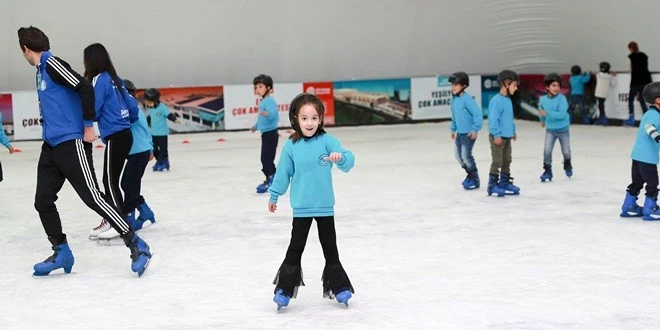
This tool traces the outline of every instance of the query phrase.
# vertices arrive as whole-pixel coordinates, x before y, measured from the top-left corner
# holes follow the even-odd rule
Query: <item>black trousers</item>
[[[45,231],[48,237],[59,244],[66,242],[66,237],[62,231],[61,220],[55,202],[58,198],[58,193],[67,179],[68,181],[85,204],[103,218],[109,221],[113,228],[123,235],[129,232],[129,226],[111,200],[99,190],[94,170],[92,156],[92,144],[84,142],[81,138],[64,142],[54,147],[43,143],[37,169],[37,184],[35,198],[35,208],[38,212]]]
[[[628,187],[627,190],[631,195],[637,196],[640,192],[646,182],[646,196],[656,199],[658,195],[658,186],[659,182],[657,169],[657,165],[653,164],[650,164],[633,160],[631,172],[632,182]]]
[[[131,129],[126,129],[115,133],[106,137],[106,146],[104,156],[103,183],[106,195],[110,198],[114,205],[121,209],[123,205],[123,199],[122,192],[120,188],[120,180],[124,165],[132,146],[133,140]]]
[[[168,136],[153,136],[152,139],[154,149],[153,154],[157,161],[161,163],[169,161],[168,148]]]
[[[128,156],[121,182],[121,187],[124,193],[124,201],[122,210],[125,214],[134,212],[133,211],[141,204],[145,203],[145,199],[141,194],[141,182],[151,155],[151,151],[145,151],[145,152],[134,154]]]
[[[276,169],[274,162],[279,139],[278,130],[269,131],[262,133],[261,137],[262,141],[261,150],[261,155],[262,171],[267,178],[275,173]]]
[[[328,217],[300,218],[294,218],[292,225],[291,240],[284,261],[277,274],[273,284],[276,284],[275,293],[278,289],[282,289],[289,297],[295,297],[297,293],[297,288],[304,284],[302,276],[301,260],[313,219],[316,219],[319,238],[325,259],[325,266],[322,277],[324,297],[333,298],[335,294],[346,289],[354,292],[353,288],[347,275],[340,262],[336,241],[336,235],[333,215]]]
[[[605,112],[605,103],[606,99],[604,98],[597,98],[599,112],[599,116],[600,118],[604,118],[606,117]]]

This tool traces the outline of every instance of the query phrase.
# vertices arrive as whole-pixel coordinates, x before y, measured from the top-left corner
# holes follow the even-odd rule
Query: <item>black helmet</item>
[[[126,89],[130,94],[134,94],[135,93],[137,89],[133,82],[127,79],[124,79],[123,82]]]
[[[253,85],[256,85],[260,83],[264,84],[267,87],[272,89],[273,87],[273,81],[272,77],[269,76],[264,74],[260,74],[253,79]]]
[[[571,67],[571,71],[572,75],[577,75],[581,74],[582,71],[580,66],[576,65],[575,65]]]
[[[643,90],[643,95],[644,99],[647,103],[654,104],[655,104],[655,100],[660,97],[660,82],[653,82],[646,85]]]
[[[160,93],[158,89],[153,88],[149,88],[144,92],[144,96],[145,100],[146,100],[157,103],[160,99]]]
[[[611,68],[610,64],[608,62],[602,61],[604,62],[600,62],[599,65],[600,71],[605,72],[609,72]]]
[[[512,80],[517,82],[521,82],[520,81],[519,75],[515,72],[511,70],[502,70],[498,75],[497,80],[499,84],[505,83],[503,82],[507,80]]]
[[[558,82],[561,87],[563,82],[563,81],[562,77],[558,74],[553,72],[554,73],[549,73],[545,76],[543,81],[545,86],[547,87],[548,86],[553,82]]]
[[[452,84],[461,84],[465,86],[469,86],[469,77],[465,72],[459,71],[461,72],[456,72],[451,75],[448,79],[448,82]]]
[[[325,113],[325,108],[321,99],[317,96],[313,94],[307,93],[301,93],[294,98],[290,103],[289,108],[289,118],[291,126],[296,132],[302,136],[302,131],[299,124],[295,113],[296,109],[301,107],[302,105],[310,103],[314,104],[319,107],[319,110],[323,113]],[[324,120],[321,120],[316,134],[325,132],[323,130]]]

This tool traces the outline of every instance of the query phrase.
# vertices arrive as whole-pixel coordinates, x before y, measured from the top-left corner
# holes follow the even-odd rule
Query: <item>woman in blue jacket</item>
[[[131,124],[138,120],[139,109],[135,100],[127,91],[121,79],[117,74],[106,48],[102,44],[96,43],[85,48],[84,53],[85,78],[92,83],[94,89],[96,118],[102,141],[106,144],[104,156],[103,181],[105,193],[112,201],[116,207],[121,208],[123,204],[123,198],[120,186],[120,179],[125,162],[133,143],[133,138],[131,130]],[[93,229],[90,238],[97,238],[99,234],[111,228],[104,218],[100,225]]]

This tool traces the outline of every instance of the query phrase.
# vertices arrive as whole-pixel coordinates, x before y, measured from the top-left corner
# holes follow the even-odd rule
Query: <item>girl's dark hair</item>
[[[314,94],[303,93],[299,95],[291,102],[290,107],[289,117],[294,133],[291,134],[289,138],[294,143],[298,142],[301,138],[306,140],[317,135],[325,134],[323,127],[323,120],[325,108],[322,101]],[[310,137],[304,137],[298,121],[298,116],[303,105],[312,105],[321,119],[318,129],[314,136]]]
[[[50,48],[49,40],[47,36],[39,29],[35,27],[31,26],[29,27],[21,27],[18,31],[19,45],[22,51],[24,51],[24,46],[33,51],[38,52],[48,51]]]
[[[639,52],[639,48],[637,43],[635,41],[631,41],[628,45],[628,49],[635,53]]]
[[[90,45],[84,49],[84,62],[85,70],[84,77],[91,83],[93,78],[99,74],[106,71],[109,73],[115,85],[123,97],[125,98],[122,80],[118,76],[110,58],[110,56],[105,47],[99,43]]]

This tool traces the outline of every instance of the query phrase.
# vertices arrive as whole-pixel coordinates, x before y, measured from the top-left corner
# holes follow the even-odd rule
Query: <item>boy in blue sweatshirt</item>
[[[294,98],[290,105],[289,117],[294,132],[286,142],[283,148],[273,182],[269,189],[270,197],[268,208],[270,212],[275,212],[278,198],[285,193],[290,183],[290,199],[293,210],[293,226],[290,243],[284,260],[275,278],[274,300],[279,308],[287,306],[291,298],[296,297],[298,286],[303,285],[301,259],[312,222],[316,218],[319,237],[326,261],[322,277],[324,297],[346,304],[354,291],[349,279],[339,260],[334,221],[334,197],[331,171],[334,162],[340,170],[347,172],[354,166],[355,158],[351,152],[342,148],[338,140],[324,131],[323,126],[324,107],[322,101],[315,95],[303,93]]]
[[[144,91],[145,104],[148,109],[147,114],[147,121],[151,128],[151,132],[153,144],[153,154],[157,161],[153,167],[153,171],[162,171],[170,169],[168,149],[168,142],[169,128],[167,120],[178,123],[182,121],[173,113],[171,113],[168,107],[160,101],[160,93],[158,89],[150,88]]]
[[[467,190],[476,189],[480,187],[480,182],[476,163],[472,154],[472,150],[476,141],[478,133],[482,127],[483,119],[482,112],[471,95],[464,90],[469,86],[469,76],[464,72],[455,72],[448,79],[451,85],[453,95],[451,104],[452,120],[450,125],[451,137],[455,142],[455,156],[462,168],[467,172],[467,176],[462,183],[463,188]]]
[[[658,190],[658,178],[657,165],[660,160],[660,133],[657,131],[660,126],[660,82],[654,82],[645,86],[643,90],[643,96],[645,101],[651,105],[648,111],[642,116],[638,130],[636,140],[631,153],[632,163],[632,167],[631,172],[632,182],[627,188],[627,192],[622,207],[621,217],[636,217],[643,216],[643,220],[660,220],[660,209],[657,204]],[[646,183],[646,196],[643,208],[636,204],[637,197],[644,185]]]
[[[267,75],[261,74],[253,79],[254,93],[261,98],[259,105],[257,122],[250,129],[251,132],[260,131],[262,143],[261,146],[261,155],[262,171],[266,178],[264,182],[258,185],[256,189],[257,193],[261,194],[266,192],[272,183],[276,168],[274,163],[279,137],[278,130],[279,116],[277,104],[275,100],[271,95],[273,87],[273,78]]]
[[[585,85],[590,82],[591,75],[589,71],[582,73],[580,66],[576,65],[571,67],[571,75],[569,81],[571,88],[571,102],[570,107],[572,112],[574,109],[579,108],[580,113],[582,120],[584,124],[590,124],[590,120],[586,104],[586,100],[584,94]]]
[[[141,194],[141,185],[143,176],[148,163],[153,157],[152,153],[153,147],[151,134],[149,133],[147,121],[144,113],[140,109],[138,120],[133,123],[130,128],[133,135],[133,142],[126,161],[123,175],[121,179],[121,187],[124,192],[124,201],[122,207],[123,212],[127,215],[127,221],[134,231],[142,229],[145,222],[149,221],[153,224],[155,221],[155,217],[152,211]],[[96,236],[100,239],[110,239],[116,237],[113,231],[107,231],[98,233],[98,227],[93,229],[90,237]],[[137,89],[132,81],[126,79],[123,81],[127,91],[131,96],[135,98]],[[137,219],[135,212],[136,208],[140,213]]]
[[[513,104],[510,96],[516,92],[520,79],[516,72],[509,70],[503,70],[498,75],[497,81],[500,87],[500,92],[492,98],[489,104],[489,113],[488,117],[489,131],[489,139],[491,148],[492,162],[490,169],[488,188],[487,191],[488,195],[495,194],[499,197],[509,194],[519,195],[520,188],[512,184],[513,179],[510,175],[510,165],[512,161],[512,141],[517,140],[513,109]]]
[[[546,129],[546,134],[544,148],[544,157],[543,164],[544,172],[540,178],[542,182],[551,181],[553,177],[552,170],[552,152],[556,141],[559,140],[564,160],[564,169],[566,174],[569,178],[573,175],[571,162],[570,135],[569,129],[570,125],[570,116],[568,112],[568,103],[565,96],[559,93],[562,85],[562,77],[556,73],[548,73],[544,79],[544,84],[548,93],[541,97],[539,104],[539,114],[541,123]]]
[[[5,135],[4,129],[2,126],[2,113],[0,113],[0,144],[4,145],[9,151],[11,155],[15,151],[14,147],[10,144],[10,141],[6,134]],[[3,175],[1,161],[0,163],[0,182],[4,181],[3,180]]]

